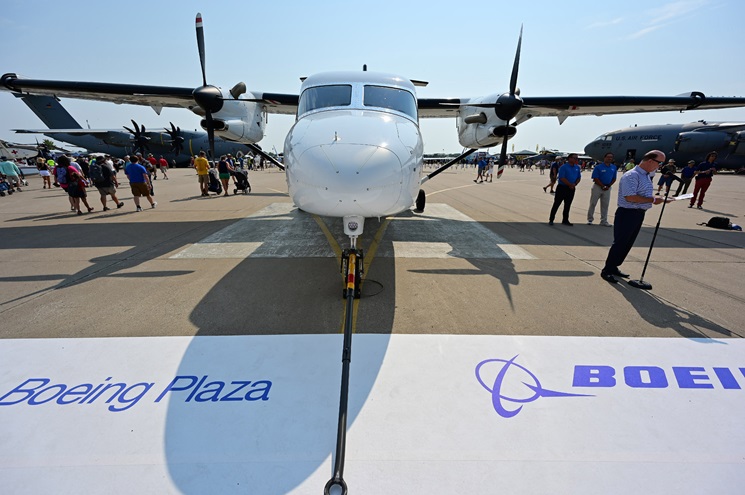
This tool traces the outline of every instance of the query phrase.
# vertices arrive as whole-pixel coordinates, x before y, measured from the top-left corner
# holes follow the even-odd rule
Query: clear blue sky
[[[745,6],[740,0],[716,0],[593,2],[566,0],[562,2],[432,1],[380,1],[371,3],[340,1],[252,1],[174,2],[130,0],[120,2],[5,0],[0,15],[0,73],[13,72],[34,78],[188,86],[201,85],[194,26],[195,13],[202,12],[205,24],[208,82],[227,88],[243,80],[251,90],[298,93],[300,77],[327,70],[356,70],[367,64],[369,69],[429,81],[429,88],[419,88],[420,97],[463,97],[506,91],[521,23],[525,25],[518,84],[524,96],[601,95],[674,95],[694,90],[713,96],[745,96],[745,65],[742,58]],[[680,123],[701,120],[745,121],[745,109],[570,118],[560,127],[556,118],[535,119],[519,127],[513,149],[544,147],[576,152],[601,133],[635,124]],[[160,117],[150,108],[66,99],[62,102],[79,122],[95,128],[120,128],[132,118],[154,130],[171,122],[186,128],[196,128],[200,119],[186,110],[164,109]],[[33,138],[12,133],[8,129],[44,127],[27,107],[7,92],[0,92],[0,138],[17,142],[33,142]],[[453,119],[422,120],[426,152],[460,152]],[[293,122],[292,117],[271,115],[263,147],[281,150],[284,137]]]

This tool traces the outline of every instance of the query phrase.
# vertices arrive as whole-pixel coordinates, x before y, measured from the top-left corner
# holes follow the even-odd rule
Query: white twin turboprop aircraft
[[[285,170],[290,197],[298,208],[312,214],[343,218],[345,233],[350,237],[351,247],[344,252],[345,294],[347,301],[347,322],[344,340],[342,387],[335,473],[326,488],[326,493],[335,485],[346,487],[342,478],[351,338],[352,300],[359,295],[361,252],[356,246],[356,239],[363,232],[364,218],[394,215],[415,205],[419,211],[426,206],[422,184],[476,149],[502,144],[498,178],[505,163],[508,139],[516,134],[516,126],[534,117],[557,116],[560,122],[571,116],[737,107],[745,105],[745,98],[721,97],[709,98],[698,92],[672,97],[587,96],[581,97],[521,97],[517,86],[521,33],[508,92],[475,98],[418,99],[414,87],[421,83],[393,75],[368,72],[331,72],[314,75],[303,80],[299,95],[247,92],[243,82],[226,91],[206,83],[203,32],[201,14],[197,14],[196,29],[203,79],[203,86],[191,88],[26,79],[6,73],[0,82],[0,88],[19,94],[38,94],[152,106],[158,113],[164,107],[184,107],[203,117],[202,126],[208,133],[212,149],[215,133],[224,139],[247,144]],[[469,151],[426,176],[422,176],[423,144],[418,122],[422,118],[456,117],[460,144]],[[296,122],[287,135],[284,145],[284,164],[280,164],[253,145],[263,138],[267,113],[296,114]]]

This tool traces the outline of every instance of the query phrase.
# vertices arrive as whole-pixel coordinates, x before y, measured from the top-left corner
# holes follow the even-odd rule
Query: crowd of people
[[[80,215],[94,211],[95,207],[88,202],[88,193],[93,187],[99,193],[102,211],[123,207],[125,203],[116,196],[120,183],[117,173],[122,172],[128,180],[136,212],[142,211],[142,197],[154,209],[157,205],[153,183],[160,176],[164,180],[168,180],[169,163],[162,155],[157,158],[152,154],[137,153],[120,159],[101,154],[75,157],[63,154],[53,158],[49,155],[38,157],[21,166],[35,165],[42,182],[42,189],[62,188],[67,194],[70,210]],[[210,192],[228,195],[229,183],[232,177],[236,194],[239,190],[247,193],[251,190],[247,175],[247,170],[263,170],[267,167],[263,159],[255,160],[252,155],[223,155],[216,161],[209,161],[203,151],[191,158],[191,166],[196,169],[201,195],[208,196]],[[19,164],[2,156],[0,160],[0,197],[22,191],[27,183]]]

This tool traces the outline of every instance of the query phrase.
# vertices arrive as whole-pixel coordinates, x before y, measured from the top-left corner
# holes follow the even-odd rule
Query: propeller
[[[196,18],[196,35],[202,75],[203,85],[197,88],[193,92],[193,96],[196,103],[204,110],[211,157],[213,160],[215,155],[214,132],[214,121],[212,114],[219,111],[223,106],[223,100],[221,91],[217,87],[207,84],[205,62],[204,34],[201,13],[197,13]]]
[[[129,132],[134,136],[132,141],[134,145],[134,153],[140,152],[141,153],[145,153],[145,149],[149,151],[149,144],[148,144],[151,139],[149,136],[145,135],[146,129],[144,125],[140,126],[132,119],[131,121],[133,125],[134,129],[132,129],[126,126],[122,127]]]
[[[167,127],[163,129],[170,135],[172,148],[169,151],[176,154],[178,156],[183,149],[183,145],[185,138],[181,134],[180,127],[176,127],[171,121],[170,123],[171,127],[170,131]]]
[[[508,140],[515,134],[516,130],[514,126],[509,124],[510,120],[516,117],[522,108],[524,102],[520,97],[517,82],[523,27],[521,27],[517,48],[510,81],[509,93],[505,93],[499,96],[496,101],[494,107],[496,115],[507,123],[507,128],[502,143],[497,173],[498,180],[502,176],[506,163]]]
[[[202,76],[203,85],[194,89],[192,94],[195,101],[200,108],[204,111],[206,128],[208,135],[210,149],[210,153],[214,160],[214,153],[215,127],[213,114],[220,111],[223,107],[224,99],[221,90],[215,86],[207,84],[205,61],[205,53],[203,24],[201,12],[196,14],[196,33]],[[239,98],[241,94],[246,93],[246,86],[244,82],[239,82],[229,91],[232,97],[231,101],[236,101],[262,103],[268,103],[265,99],[244,98]]]

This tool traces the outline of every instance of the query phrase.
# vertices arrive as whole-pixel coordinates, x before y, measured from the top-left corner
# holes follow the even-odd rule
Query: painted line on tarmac
[[[338,239],[342,238],[337,225],[328,225],[325,220],[302,212],[289,203],[274,203],[248,217],[234,223],[171,256],[170,259],[215,259],[336,257],[340,261],[341,253]],[[477,221],[446,204],[433,203],[428,205],[425,215],[406,212],[391,218],[385,229],[385,239],[380,238],[377,256],[387,258],[416,258],[511,259],[536,259],[528,251],[492,231]]]

